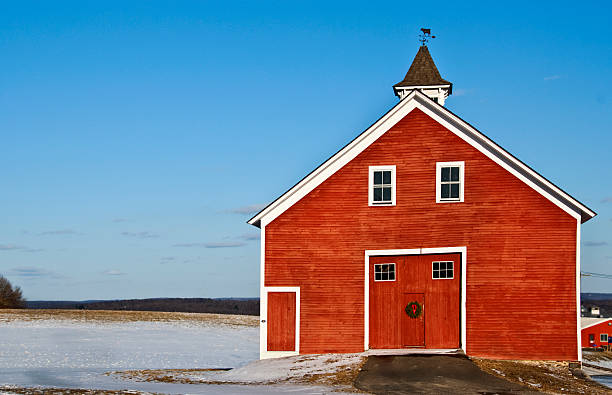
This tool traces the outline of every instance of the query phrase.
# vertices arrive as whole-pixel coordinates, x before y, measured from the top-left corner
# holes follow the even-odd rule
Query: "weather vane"
[[[420,29],[422,33],[419,36],[419,41],[421,42],[422,46],[426,46],[430,38],[432,39],[437,37],[431,35],[431,29],[429,28],[422,28]]]

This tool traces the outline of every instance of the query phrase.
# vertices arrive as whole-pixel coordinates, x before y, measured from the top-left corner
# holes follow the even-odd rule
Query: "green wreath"
[[[411,301],[405,308],[405,312],[412,318],[418,318],[422,313],[422,305],[420,304],[416,301]]]

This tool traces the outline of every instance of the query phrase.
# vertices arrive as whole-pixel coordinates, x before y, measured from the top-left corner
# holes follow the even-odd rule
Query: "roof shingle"
[[[423,45],[419,49],[404,79],[400,82],[394,85],[394,87],[419,86],[446,85],[451,85],[452,90],[452,83],[442,78],[431,56],[427,46]]]

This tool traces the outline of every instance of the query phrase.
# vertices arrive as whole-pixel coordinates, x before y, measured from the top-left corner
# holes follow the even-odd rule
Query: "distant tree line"
[[[183,312],[228,314],[247,315],[259,315],[259,299],[230,299],[188,298],[155,298],[153,299],[133,299],[127,300],[93,301],[76,302],[64,301],[33,301],[27,303],[28,308],[39,309],[73,309],[96,310],[119,310],[142,311]]]
[[[20,287],[13,287],[12,285],[4,276],[0,275],[0,308],[4,309],[11,308],[25,308],[25,300],[23,297]]]

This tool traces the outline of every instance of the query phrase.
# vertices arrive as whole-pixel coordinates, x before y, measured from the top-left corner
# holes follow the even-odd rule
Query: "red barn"
[[[505,359],[581,360],[580,315],[580,225],[597,214],[535,171],[443,106],[453,86],[441,77],[426,46],[421,46],[405,78],[393,87],[400,101],[366,130],[247,222],[261,229],[261,358],[300,354],[412,348],[463,350],[467,355]]]
[[[589,348],[609,347],[612,342],[612,318],[598,318],[582,317],[582,347]]]

